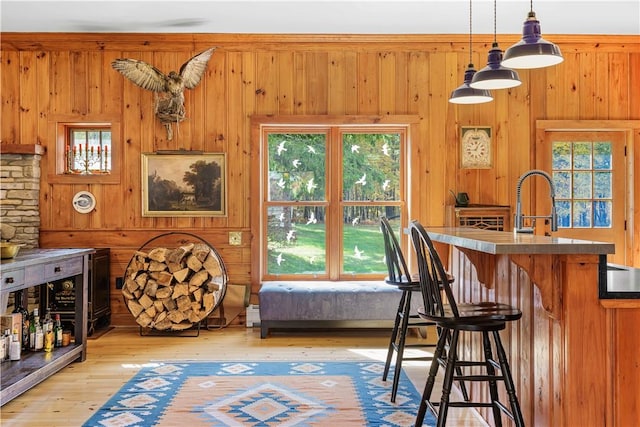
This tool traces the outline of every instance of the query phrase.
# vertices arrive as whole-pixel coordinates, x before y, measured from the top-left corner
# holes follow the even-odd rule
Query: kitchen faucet
[[[516,189],[516,208],[514,232],[519,233],[525,233],[532,234],[534,231],[536,218],[543,218],[551,220],[551,231],[557,231],[557,216],[555,200],[555,189],[550,175],[544,171],[540,170],[531,170],[526,172],[519,178]],[[522,215],[521,196],[521,189],[524,179],[534,175],[539,175],[546,179],[550,188],[550,193],[552,208],[550,216]],[[529,218],[533,219],[532,223],[532,227],[524,228],[524,222],[525,218]]]

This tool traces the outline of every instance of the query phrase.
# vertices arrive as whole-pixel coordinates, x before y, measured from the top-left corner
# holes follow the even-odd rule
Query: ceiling
[[[259,33],[326,34],[465,34],[469,32],[469,1],[465,0],[376,0],[362,1],[294,0],[282,1],[260,0],[188,0],[184,1],[116,0],[70,1],[0,0],[1,32],[86,32],[109,33]],[[640,34],[640,0],[608,1],[582,0],[535,0],[533,6],[541,25],[543,34]],[[496,4],[496,29],[498,34],[515,34],[520,32],[530,6],[527,0],[499,0]],[[494,3],[490,0],[473,0],[473,33],[490,34],[494,32]]]

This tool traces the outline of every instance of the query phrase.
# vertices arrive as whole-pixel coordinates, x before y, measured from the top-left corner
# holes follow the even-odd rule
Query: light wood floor
[[[199,337],[180,337],[140,336],[138,328],[116,328],[96,339],[88,341],[88,356],[85,362],[72,364],[34,388],[0,408],[0,424],[4,427],[13,426],[44,427],[65,426],[80,426],[118,390],[132,377],[141,364],[151,361],[182,360],[188,359],[203,360],[359,360],[367,358],[384,361],[388,340],[388,330],[341,330],[277,333],[266,339],[260,339],[259,328],[252,329],[239,326],[231,326],[220,330],[201,330]],[[450,409],[448,425],[472,427],[485,425],[472,411],[461,409]],[[404,362],[403,367],[421,394],[425,381],[428,362]]]

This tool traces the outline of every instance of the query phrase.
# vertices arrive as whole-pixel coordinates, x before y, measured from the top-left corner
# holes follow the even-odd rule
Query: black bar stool
[[[434,344],[406,344],[406,337],[409,327],[421,327],[434,326],[434,322],[421,320],[417,313],[411,314],[411,299],[413,292],[420,292],[420,285],[417,277],[411,277],[402,251],[394,232],[387,218],[382,215],[381,220],[381,228],[384,239],[385,253],[385,260],[389,274],[385,279],[386,283],[397,287],[402,291],[390,339],[382,381],[386,381],[389,373],[394,353],[397,353],[394,370],[391,397],[391,402],[395,402],[398,388],[401,369],[403,360],[430,360],[431,356],[404,357],[404,348],[415,348],[434,347]]]
[[[492,407],[495,426],[502,426],[502,412],[512,419],[517,427],[524,427],[524,422],[509,365],[499,332],[505,328],[507,322],[519,320],[523,314],[520,310],[509,305],[491,302],[457,304],[453,294],[440,258],[423,226],[417,220],[410,223],[410,234],[417,257],[420,284],[424,306],[418,310],[419,316],[426,321],[435,322],[441,331],[421,400],[415,426],[422,426],[427,408],[437,416],[437,427],[445,426],[449,407]],[[450,394],[453,381],[482,381],[488,383],[491,402],[466,401],[458,402],[450,402]],[[484,360],[472,361],[458,360],[457,351],[459,335],[462,330],[471,333],[481,333],[484,352]],[[438,370],[441,366],[445,369],[441,398],[439,403],[430,399]],[[497,384],[498,380],[504,383],[509,401],[509,408],[499,401]],[[486,367],[486,374],[461,375],[458,369],[465,367]],[[497,354],[498,361],[494,360],[490,339],[493,338]],[[447,303],[443,302],[443,292]]]
[[[391,402],[395,402],[403,360],[423,361],[432,359],[432,356],[413,356],[405,357],[404,352],[405,348],[417,348],[436,347],[432,344],[420,343],[406,344],[406,339],[409,328],[422,328],[430,326],[435,326],[435,322],[422,320],[415,310],[412,314],[411,311],[412,293],[421,293],[418,275],[411,275],[408,268],[402,251],[395,234],[386,216],[381,216],[381,229],[384,237],[385,253],[385,259],[388,271],[388,275],[385,280],[386,283],[398,287],[402,292],[395,318],[394,325],[390,339],[385,366],[383,373],[383,381],[387,380],[394,354],[396,355],[391,396]],[[464,399],[469,400],[465,385],[462,381],[460,385]],[[455,279],[447,274],[447,280],[451,282]]]

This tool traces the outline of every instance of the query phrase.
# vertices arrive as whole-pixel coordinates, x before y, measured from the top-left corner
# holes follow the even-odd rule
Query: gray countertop
[[[606,274],[601,274],[599,295],[601,299],[640,299],[640,269],[622,265],[609,264],[607,267],[604,256],[615,252],[615,245],[610,243],[544,236],[539,236],[531,234],[520,234],[471,228],[449,227],[430,227],[426,230],[433,241],[449,244],[461,248],[470,249],[491,254],[591,254],[602,255],[601,270],[606,268]]]
[[[470,249],[491,254],[609,254],[615,252],[615,245],[610,243],[526,234],[459,227],[429,227],[425,229],[433,241],[449,244],[462,248]]]
[[[0,264],[3,271],[19,269],[32,265],[42,263],[43,258],[47,261],[54,261],[66,258],[70,256],[80,256],[94,253],[96,249],[90,248],[50,249],[45,249],[35,248],[33,249],[21,249],[16,257],[12,259],[2,259]]]

